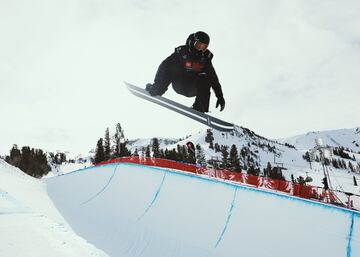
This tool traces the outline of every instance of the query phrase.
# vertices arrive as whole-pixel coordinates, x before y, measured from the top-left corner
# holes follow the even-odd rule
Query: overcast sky
[[[354,127],[360,125],[359,83],[360,79],[360,1],[320,0],[289,1],[285,0],[183,1],[151,0],[147,1],[103,0],[47,0],[19,1],[1,0],[0,5],[0,106],[1,110],[0,127],[0,154],[7,154],[13,143],[43,148],[50,151],[61,150],[84,153],[94,146],[108,126],[112,132],[117,122],[123,126],[127,138],[164,137],[178,138],[195,133],[204,126],[194,121],[131,95],[125,88],[123,80],[142,86],[153,80],[157,68],[161,61],[173,52],[175,47],[184,44],[188,35],[198,30],[205,30],[211,36],[210,49],[214,54],[213,63],[223,88],[226,105],[224,112],[215,109],[216,98],[212,96],[210,111],[212,115],[250,129],[263,136],[270,138],[286,137],[311,131]],[[194,99],[177,95],[169,88],[165,96],[191,106]]]

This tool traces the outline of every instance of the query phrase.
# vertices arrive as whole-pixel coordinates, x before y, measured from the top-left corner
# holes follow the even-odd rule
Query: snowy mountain
[[[349,129],[331,130],[325,131],[309,132],[303,135],[294,136],[289,138],[280,139],[276,140],[283,143],[288,143],[295,146],[298,150],[307,150],[313,148],[314,144],[316,138],[321,138],[326,141],[326,144],[333,147],[341,147],[347,148],[355,152],[360,153],[360,127],[355,127],[357,128]]]
[[[129,140],[127,144],[127,148],[132,152],[133,152],[137,149],[139,151],[140,151],[144,150],[147,146],[152,144],[152,138],[144,138],[146,139],[141,139]],[[169,145],[175,144],[176,143],[180,141],[179,139],[163,138],[159,137],[157,138],[159,142],[160,148],[165,148]]]
[[[275,158],[276,162],[281,161],[290,164],[296,164],[302,166],[307,166],[306,161],[302,158],[303,152],[301,152],[285,142],[283,143],[263,137],[248,129],[241,127],[237,127],[236,131],[231,133],[224,133],[211,129],[204,129],[199,131],[195,134],[178,141],[172,140],[160,139],[160,147],[166,149],[170,150],[177,147],[177,145],[184,145],[190,141],[195,145],[199,144],[204,151],[207,160],[214,159],[221,160],[222,156],[221,152],[217,151],[214,149],[210,148],[210,144],[205,139],[209,130],[213,138],[213,145],[217,144],[220,146],[227,146],[229,151],[232,145],[236,145],[239,154],[242,150],[246,150],[246,158],[252,158],[255,166],[264,167],[267,165],[267,161],[273,163]],[[146,140],[138,140],[132,141],[130,145],[132,150],[133,150],[135,146],[140,146],[145,147],[149,144],[151,144],[151,139]]]
[[[261,170],[259,175],[263,175],[263,171],[267,166],[269,162],[272,167],[281,167],[283,176],[290,181],[292,177],[296,179],[300,177],[311,177],[312,182],[308,183],[315,186],[323,187],[322,180],[324,176],[322,167],[320,163],[312,162],[311,165],[303,157],[307,151],[315,147],[315,139],[319,137],[323,140],[324,144],[334,147],[343,147],[353,152],[348,152],[352,159],[345,159],[338,156],[333,157],[345,162],[347,166],[342,168],[336,168],[329,165],[329,171],[334,189],[344,191],[360,194],[360,190],[358,186],[354,186],[354,177],[360,183],[360,176],[359,172],[352,172],[349,167],[349,162],[359,170],[360,156],[359,149],[360,139],[360,128],[335,130],[319,132],[310,132],[304,135],[283,139],[278,139],[274,140],[265,138],[246,128],[240,127],[236,127],[236,131],[232,133],[224,133],[214,130],[204,129],[181,140],[159,138],[160,148],[171,150],[178,147],[176,145],[184,145],[190,141],[195,145],[199,144],[203,150],[207,161],[211,160],[222,161],[222,153],[211,148],[209,143],[205,139],[210,130],[213,138],[213,145],[227,146],[229,152],[232,145],[236,145],[242,165],[252,163]],[[131,141],[130,146],[132,152],[137,148],[138,150],[151,144],[151,139],[139,139]]]
[[[31,257],[48,256],[61,257],[65,256],[69,257],[86,256],[103,257],[108,256],[75,234],[68,224],[60,214],[48,196],[46,189],[46,184],[41,180],[31,177],[0,159],[0,232],[0,243],[1,241],[0,254],[1,257],[27,256]]]

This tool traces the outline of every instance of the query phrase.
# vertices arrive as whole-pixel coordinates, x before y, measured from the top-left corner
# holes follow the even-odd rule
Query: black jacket
[[[175,52],[165,59],[160,65],[155,78],[155,83],[159,88],[159,93],[162,94],[167,90],[167,86],[171,83],[175,84],[178,83],[186,83],[189,81],[196,80],[200,76],[206,76],[215,93],[218,98],[223,96],[222,89],[212,63],[213,54],[208,49],[204,52],[198,51],[194,48],[194,36],[192,33],[188,38],[185,45],[175,48]]]

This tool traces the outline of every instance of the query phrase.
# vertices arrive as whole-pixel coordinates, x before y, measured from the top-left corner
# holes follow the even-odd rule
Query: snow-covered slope
[[[278,139],[277,141],[284,143],[288,143],[294,145],[297,149],[302,150],[306,150],[310,149],[314,147],[314,143],[316,138],[321,138],[326,141],[326,144],[333,147],[340,147],[342,146],[351,150],[355,152],[360,152],[360,126],[355,128],[349,129],[331,130],[325,131],[309,132],[303,135],[300,135],[288,138]]]
[[[133,152],[137,149],[139,151],[140,151],[144,150],[149,144],[151,147],[153,138],[143,138],[145,139],[140,139],[130,140],[127,145],[128,149],[132,152]],[[157,140],[158,138],[160,148],[165,148],[169,145],[175,144],[175,143],[179,141],[178,139],[174,139],[157,137]]]
[[[232,133],[223,133],[212,129],[211,131],[214,138],[213,144],[228,146],[228,150],[229,152],[232,145],[236,145],[238,151],[245,148],[252,152],[249,154],[255,159],[253,160],[261,165],[266,165],[267,162],[272,162],[275,155],[281,158],[291,159],[300,164],[306,163],[298,155],[296,149],[289,147],[285,145],[261,136],[246,128],[241,127],[237,127],[236,132]],[[204,129],[180,142],[177,144],[184,144],[189,141],[190,141],[201,146],[205,152],[207,159],[214,158],[221,158],[221,152],[216,152],[209,147],[209,143],[205,142],[205,138],[207,134],[207,129]],[[170,148],[175,147],[175,145],[171,145],[167,147]]]
[[[54,257],[103,256],[108,256],[75,234],[54,206],[52,202],[49,198],[46,191],[46,185],[40,180],[31,177],[0,159],[0,257],[9,257],[22,256],[31,257],[50,256]]]
[[[318,257],[360,257],[360,214],[356,212],[261,190],[227,183],[168,170],[137,165],[121,163],[90,168],[62,176],[47,179],[49,196],[76,232],[113,257],[191,257],[236,257],[240,256],[263,257],[301,257],[305,256]]]
[[[45,178],[62,175],[73,171],[89,167],[90,166],[92,166],[92,164],[89,160],[88,162],[81,163],[77,162],[78,163],[73,163],[65,162],[60,165],[54,164],[51,165],[51,170],[45,177]]]
[[[316,137],[321,137],[325,144],[336,146],[340,145],[355,151],[357,148],[356,144],[360,142],[360,128],[350,129],[346,129],[328,132],[309,133],[303,136],[294,137],[294,140],[272,140],[261,136],[246,128],[241,127],[237,127],[236,132],[232,133],[222,133],[215,130],[210,130],[214,139],[213,144],[228,146],[228,152],[232,145],[235,144],[239,153],[240,160],[243,164],[249,162],[250,157],[253,163],[260,168],[260,175],[269,162],[272,167],[281,167],[285,168],[282,172],[286,179],[290,182],[292,175],[295,179],[301,176],[304,178],[308,176],[312,178],[312,182],[307,184],[323,187],[322,180],[324,177],[322,166],[318,163],[313,162],[311,166],[303,157],[306,151],[314,147]],[[331,182],[334,189],[349,192],[360,195],[360,187],[353,184],[354,176],[360,183],[360,173],[350,172],[350,169],[337,169],[333,167],[329,167],[329,173],[331,177]],[[191,135],[180,141],[160,146],[169,149],[177,148],[177,145],[184,145],[189,141],[200,145],[204,152],[207,160],[213,159],[222,161],[222,153],[210,148],[210,144],[204,140],[207,134],[207,129],[203,129],[195,134]],[[360,154],[350,153],[357,159],[351,162],[354,164],[360,163]],[[242,149],[247,154],[242,157],[240,153]],[[338,141],[338,144],[333,143]]]

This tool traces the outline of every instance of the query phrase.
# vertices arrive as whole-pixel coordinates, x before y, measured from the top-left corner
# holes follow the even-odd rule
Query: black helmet
[[[194,36],[195,40],[205,44],[208,45],[209,45],[210,39],[209,35],[206,33],[202,31],[199,31],[195,33]]]

